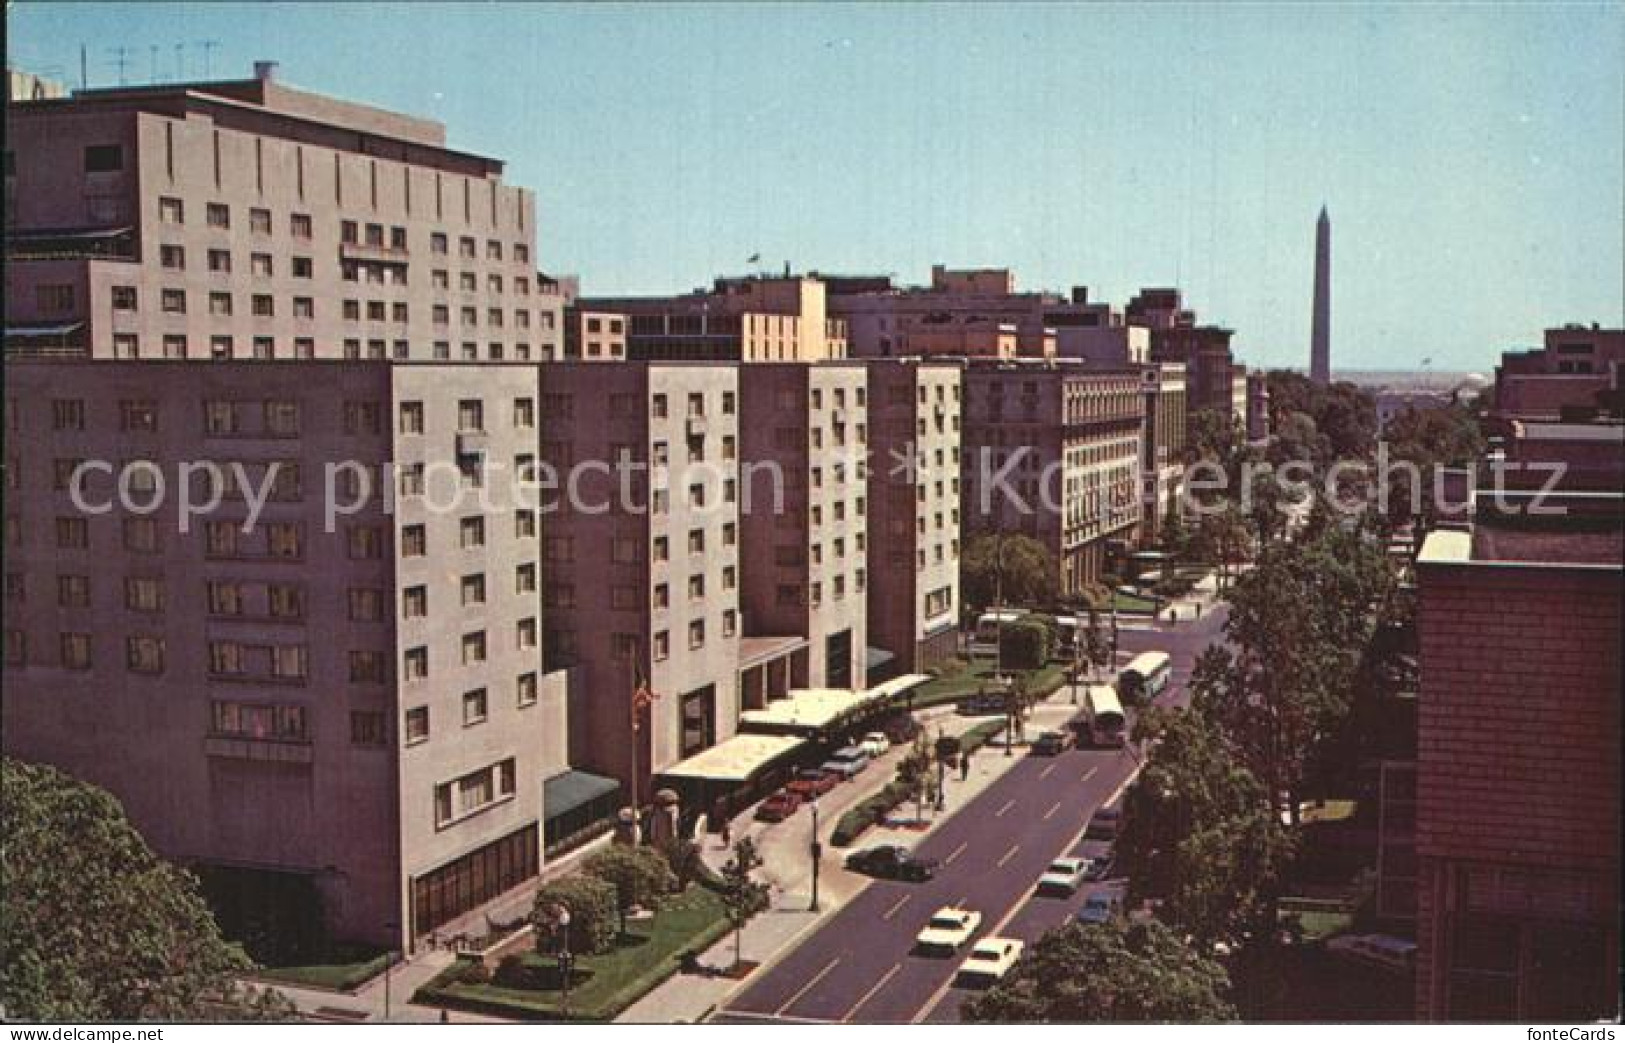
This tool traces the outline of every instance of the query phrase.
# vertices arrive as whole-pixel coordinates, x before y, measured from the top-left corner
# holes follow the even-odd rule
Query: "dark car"
[[[1083,878],[1087,882],[1096,882],[1106,879],[1112,871],[1114,865],[1112,857],[1108,854],[1097,856],[1089,860]]]
[[[1035,755],[1048,756],[1057,755],[1072,747],[1074,741],[1071,732],[1046,731],[1042,733],[1035,739],[1030,748],[1030,752]]]
[[[835,788],[840,781],[840,777],[816,768],[798,770],[785,787],[788,791],[806,800],[815,799]]]
[[[1121,813],[1119,809],[1114,807],[1100,807],[1091,818],[1086,831],[1086,837],[1093,839],[1115,839],[1120,823]]]
[[[1006,701],[1002,694],[980,693],[962,698],[956,705],[957,714],[968,716],[981,716],[1005,713]]]
[[[771,822],[781,822],[794,813],[802,802],[801,797],[787,790],[781,790],[766,798],[758,807],[754,816],[757,820]]]
[[[854,853],[846,859],[846,869],[884,879],[894,879],[918,882],[932,879],[939,864],[936,860],[917,858],[905,848],[895,845],[884,845]]]

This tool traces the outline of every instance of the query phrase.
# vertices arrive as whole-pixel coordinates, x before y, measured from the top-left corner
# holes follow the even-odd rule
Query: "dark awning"
[[[583,807],[600,798],[618,793],[620,785],[617,780],[578,770],[570,770],[544,781],[544,818],[549,820]]]

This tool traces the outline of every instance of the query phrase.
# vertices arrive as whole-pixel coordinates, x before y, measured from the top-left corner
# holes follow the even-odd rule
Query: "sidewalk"
[[[819,912],[811,912],[811,817],[800,811],[785,823],[767,825],[742,814],[731,826],[734,837],[753,836],[765,863],[758,875],[773,887],[771,909],[749,922],[743,932],[743,958],[763,965],[744,980],[677,974],[630,1006],[616,1021],[627,1023],[694,1023],[706,1017],[774,961],[789,952],[802,937],[868,885],[869,879],[844,870],[844,859],[853,849],[891,843],[914,847],[1022,759],[1024,752],[1006,757],[1001,740],[996,739],[972,756],[970,777],[962,782],[955,771],[947,776],[944,813],[927,812],[923,827],[913,823],[914,807],[900,806],[886,826],[867,830],[851,849],[834,849],[827,840],[841,813],[892,779],[902,752],[895,748],[862,775],[862,785],[845,784],[820,802],[819,837],[824,843],[819,866]],[[1078,712],[1071,702],[1071,690],[1065,686],[1035,707],[1026,725],[1027,738],[1058,726]],[[939,724],[947,734],[959,734],[985,718],[958,717],[950,706],[921,711],[916,718],[933,737]],[[702,965],[725,968],[734,962],[734,939],[730,934],[701,957]],[[729,852],[713,837],[706,840],[704,853],[708,862],[717,866],[728,860]]]

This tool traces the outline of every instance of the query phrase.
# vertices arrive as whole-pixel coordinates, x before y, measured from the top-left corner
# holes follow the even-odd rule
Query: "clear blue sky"
[[[452,145],[508,159],[508,178],[538,193],[543,268],[581,274],[588,293],[681,291],[743,268],[753,252],[774,268],[888,272],[923,282],[931,264],[1013,266],[1022,287],[1086,285],[1120,305],[1139,285],[1179,283],[1203,316],[1236,329],[1242,355],[1253,365],[1306,365],[1314,217],[1325,201],[1334,221],[1334,366],[1486,369],[1502,348],[1536,342],[1543,327],[1569,320],[1621,325],[1625,261],[1625,9],[1618,5],[1430,6],[694,5],[690,6],[16,4],[8,8],[11,61],[78,81],[80,43],[87,45],[92,85],[118,82],[110,48],[129,47],[129,82],[145,82],[176,77],[178,41],[189,78],[203,75],[203,40],[215,40],[213,74],[246,74],[254,58],[278,58],[287,83],[445,121]]]

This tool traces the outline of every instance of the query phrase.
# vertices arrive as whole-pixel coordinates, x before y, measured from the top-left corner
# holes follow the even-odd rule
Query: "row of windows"
[[[403,739],[405,745],[417,745],[431,738],[431,715],[429,706],[423,705],[407,709],[404,718],[405,725]],[[489,716],[489,690],[481,687],[464,693],[462,699],[463,723],[465,727],[483,723]],[[535,705],[538,700],[538,674],[528,670],[516,677],[513,689],[515,705],[522,709]]]
[[[814,581],[804,586],[796,583],[779,584],[776,589],[775,600],[782,607],[806,606],[816,608],[824,603],[824,586],[822,581]],[[833,601],[842,601],[849,592],[845,575],[835,575],[830,582],[830,590]],[[852,593],[861,594],[867,590],[866,569],[860,568],[853,573]]]
[[[614,537],[611,542],[611,561],[615,564],[641,564],[645,559],[646,546],[651,562],[658,564],[670,561],[670,542],[667,536],[660,534],[647,543],[639,537]],[[547,562],[568,563],[575,561],[575,538],[568,536],[550,536],[543,539],[543,557]],[[692,528],[687,533],[687,550],[692,555],[704,555],[707,551],[706,531],[702,528]],[[721,542],[723,547],[737,547],[738,537],[736,523],[728,522],[721,526]],[[533,512],[523,512],[534,518]]]
[[[340,222],[339,236],[342,244],[402,252],[408,251],[408,228],[345,219]],[[232,226],[231,205],[221,202],[207,202],[205,206],[205,223],[210,228],[229,230]],[[185,201],[175,197],[160,197],[159,217],[164,224],[185,225]],[[290,213],[287,232],[294,239],[307,240],[314,238],[314,221],[310,214]],[[269,209],[253,207],[248,210],[249,231],[259,235],[273,235],[273,215]],[[450,238],[445,232],[431,232],[429,238],[430,252],[435,255],[450,255]],[[475,237],[463,236],[458,239],[458,256],[473,260],[479,256],[479,244]],[[508,248],[501,240],[487,239],[484,252],[487,260],[502,261]],[[515,263],[528,264],[530,260],[530,244],[520,242],[511,244],[510,256]],[[96,148],[119,150],[117,170],[122,168],[122,151],[116,146],[92,146]],[[100,162],[109,162],[110,153],[99,152]],[[92,149],[86,149],[87,171],[92,159]]]
[[[204,434],[211,437],[238,436],[269,438],[288,438],[301,436],[304,413],[303,402],[287,399],[241,400],[205,399],[201,401]],[[344,432],[348,435],[382,434],[383,406],[379,402],[347,400],[341,404]],[[124,399],[119,401],[120,428],[127,432],[157,432],[160,414],[157,401],[150,399]],[[51,405],[53,431],[85,431],[87,414],[85,399],[53,399]],[[485,431],[485,400],[470,398],[457,400],[458,431],[479,432]],[[420,400],[401,401],[398,410],[398,428],[401,434],[425,434],[425,404]],[[510,421],[515,429],[530,429],[535,427],[536,405],[533,397],[522,396],[511,399]],[[13,430],[18,429],[20,402],[14,398],[7,401]]]
[[[486,662],[490,651],[488,635],[484,629],[463,634],[460,643],[461,666],[474,666]],[[426,646],[416,646],[403,651],[403,680],[410,683],[426,680],[430,670],[430,649]],[[514,649],[521,652],[536,650],[539,638],[536,618],[528,617],[515,623],[514,640]]]

